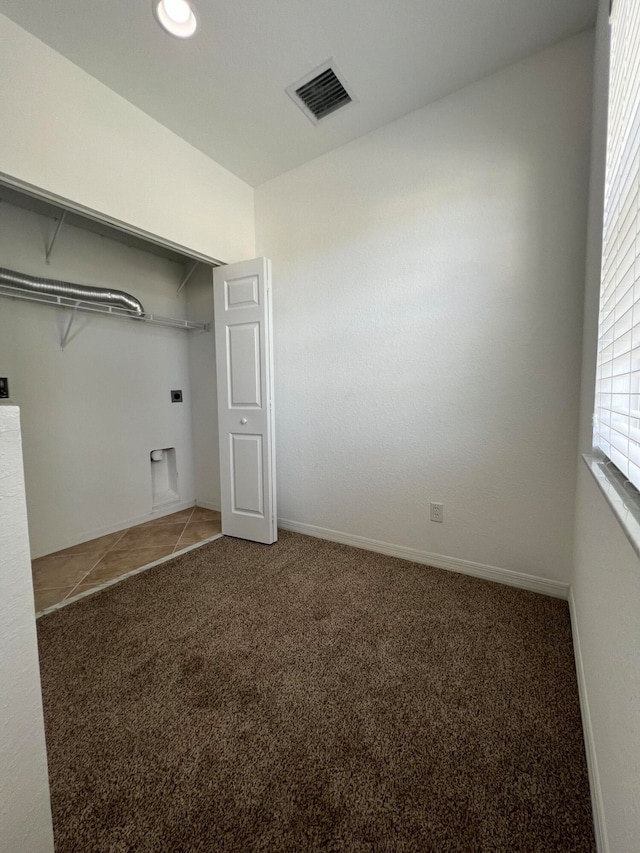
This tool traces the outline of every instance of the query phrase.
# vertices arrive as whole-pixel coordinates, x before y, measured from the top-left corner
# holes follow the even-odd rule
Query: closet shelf
[[[190,330],[209,331],[210,324],[195,323],[184,319],[170,318],[148,313],[137,315],[131,313],[123,308],[85,300],[78,300],[61,296],[53,296],[23,291],[0,282],[0,296],[59,307],[83,312],[113,316],[131,321],[179,329]]]

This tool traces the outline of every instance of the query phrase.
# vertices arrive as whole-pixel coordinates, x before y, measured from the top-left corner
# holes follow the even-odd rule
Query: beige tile
[[[72,556],[88,554],[95,556],[97,559],[108,551],[122,536],[125,531],[120,531],[115,533],[106,535],[54,553],[48,556],[53,557]]]
[[[95,589],[101,585],[105,581],[93,581],[93,583],[80,583],[71,590],[68,597],[70,598],[74,598],[82,592],[85,592],[89,589]]]
[[[169,523],[169,524],[143,525],[132,528],[116,543],[111,552],[149,548],[156,548],[168,546],[175,546],[184,528],[184,524]]]
[[[91,554],[80,554],[75,556],[46,556],[33,561],[32,568],[33,583],[36,590],[55,589],[73,585],[81,581],[84,576],[97,563],[99,558]]]
[[[70,592],[72,588],[68,588],[41,590],[34,592],[35,602],[35,608],[37,612],[39,612],[63,600]]]
[[[119,577],[124,574],[153,562],[173,552],[173,545],[163,546],[164,547],[145,548],[129,551],[112,551],[106,555],[83,581],[83,586],[90,586]]]
[[[188,524],[185,529],[183,534],[179,540],[177,546],[178,550],[201,541],[217,534],[221,532],[221,521],[196,521]]]
[[[84,583],[79,584],[74,588],[71,591],[66,598],[74,598],[81,593],[99,588],[103,584],[105,583],[105,580],[97,580],[91,583]]]
[[[193,513],[193,514],[189,520],[190,522],[201,521],[220,521],[221,515],[219,511],[212,510],[201,507],[195,507]]]
[[[146,528],[163,524],[176,523],[174,524],[180,523],[185,524],[189,519],[194,508],[189,508],[184,510],[154,519],[139,525],[136,525],[136,528]]]

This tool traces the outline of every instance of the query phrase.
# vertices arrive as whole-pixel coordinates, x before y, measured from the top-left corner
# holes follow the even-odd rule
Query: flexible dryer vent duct
[[[40,278],[0,268],[0,284],[6,284],[13,288],[45,295],[61,297],[72,300],[80,300],[100,303],[123,309],[139,316],[145,312],[139,300],[124,292],[105,288],[85,286],[57,280]]]

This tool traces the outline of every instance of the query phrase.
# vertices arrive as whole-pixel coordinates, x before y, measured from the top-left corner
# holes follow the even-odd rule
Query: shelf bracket
[[[77,302],[73,308],[70,316],[65,330],[61,339],[61,350],[64,350],[69,340],[69,336],[75,319],[77,314],[78,306]]]
[[[190,279],[198,266],[200,262],[196,261],[194,263],[186,274],[178,287],[176,292],[176,296],[179,294]]]
[[[63,210],[62,214],[59,220],[52,238],[48,247],[46,251],[46,264],[50,264],[50,256],[59,233],[62,226],[64,222],[67,212],[66,210]]]

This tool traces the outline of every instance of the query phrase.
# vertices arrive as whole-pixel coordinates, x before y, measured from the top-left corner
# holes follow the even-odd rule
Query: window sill
[[[640,558],[640,494],[626,478],[604,455],[595,451],[590,454],[583,454],[583,459],[621,526],[636,555]]]

